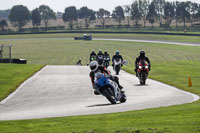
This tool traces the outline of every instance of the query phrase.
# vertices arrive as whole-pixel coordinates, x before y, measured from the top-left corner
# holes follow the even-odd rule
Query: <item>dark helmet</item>
[[[99,53],[102,53],[102,51],[103,50],[99,49]]]
[[[108,53],[106,49],[104,53],[105,54],[107,55]]]
[[[115,53],[116,55],[120,55],[118,54],[120,53],[118,49]]]
[[[146,51],[142,50],[140,52],[140,57],[145,57],[145,52]]]

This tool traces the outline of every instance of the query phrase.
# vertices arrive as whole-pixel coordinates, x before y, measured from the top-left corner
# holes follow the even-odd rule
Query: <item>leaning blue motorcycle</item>
[[[121,92],[117,84],[118,83],[116,83],[107,77],[103,74],[102,73],[98,73],[96,74],[95,75],[95,79],[96,77],[95,83],[95,87],[97,91],[98,92],[102,95],[106,97],[112,104],[116,104],[118,100],[119,101],[122,103],[126,102],[126,98],[127,99],[125,94]]]

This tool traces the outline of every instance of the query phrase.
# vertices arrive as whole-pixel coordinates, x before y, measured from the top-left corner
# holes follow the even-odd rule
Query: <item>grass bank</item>
[[[0,64],[0,101],[6,97],[11,93],[25,80],[43,67],[43,65],[25,65],[7,64]]]
[[[200,37],[196,36],[187,36],[169,35],[156,35],[138,34],[93,34],[91,35],[95,38],[108,38],[125,39],[131,39],[148,40],[158,40],[167,41],[184,42],[199,43],[200,41]],[[1,34],[0,39],[21,39],[38,38],[74,38],[76,36],[83,36],[83,34],[77,33],[58,33],[56,34],[39,34],[21,35],[2,35]]]
[[[17,40],[13,41],[13,53],[16,58],[22,56],[28,59],[28,63],[33,64],[66,64],[64,65],[74,64],[80,57],[85,65],[88,61],[88,54],[92,49],[99,50],[100,48],[103,50],[107,49],[111,55],[118,49],[124,57],[129,62],[128,66],[124,67],[125,70],[133,73],[134,61],[140,50],[144,49],[152,62],[152,70],[149,76],[154,79],[170,84],[184,90],[186,90],[200,95],[200,84],[199,80],[200,70],[200,47],[194,47],[174,45],[165,44],[165,45],[149,43],[122,42],[106,41],[78,41],[58,39],[35,39],[31,40]],[[95,133],[172,133],[196,133],[200,132],[200,101],[198,101],[193,103],[168,107],[164,107],[137,111],[131,111],[122,113],[82,116],[70,117],[54,118],[30,120],[10,121],[0,121],[0,132],[4,133],[8,132],[31,133]],[[189,88],[187,84],[188,80],[188,76],[192,76],[193,87]],[[13,69],[8,69],[7,72],[11,71]],[[4,39],[4,43],[9,42]]]
[[[200,132],[200,128],[199,123],[200,125],[199,110],[200,102],[195,102],[195,103],[162,108],[149,109],[137,111],[133,111],[121,113],[105,114],[100,115],[80,116],[72,117],[54,118],[33,120],[13,121],[0,121],[0,132],[5,133],[9,132],[28,133],[88,133],[196,133]]]
[[[78,41],[65,39],[61,39],[49,38],[44,39],[40,39],[20,40],[2,40],[1,43],[6,44],[13,43],[12,52],[12,58],[23,58],[27,59],[28,64],[41,64],[74,65],[81,58],[83,64],[87,64],[89,60],[89,54],[93,49],[98,52],[101,48],[103,51],[107,49],[109,53],[112,57],[116,50],[120,50],[121,53],[125,59],[129,61],[129,64],[134,64],[134,60],[142,49],[146,51],[147,55],[150,57],[151,61],[157,61],[161,62],[165,61],[169,62],[173,61],[186,60],[194,60],[199,61],[200,59],[199,52],[200,54],[200,47],[181,46],[177,45],[163,44],[149,43],[131,42],[109,41]]]
[[[152,62],[152,68],[154,68],[150,71],[149,78],[154,79],[161,82],[171,85],[186,91],[194,93],[200,95],[200,83],[199,85],[200,77],[200,73],[198,72],[200,69],[200,62],[198,61],[180,61],[162,62],[154,62],[156,61]],[[130,73],[135,74],[134,69],[134,67],[129,65],[130,66],[124,67],[124,70]],[[188,85],[188,81],[189,77],[191,77],[193,85],[194,86],[190,87]],[[197,67],[194,67],[195,66]]]

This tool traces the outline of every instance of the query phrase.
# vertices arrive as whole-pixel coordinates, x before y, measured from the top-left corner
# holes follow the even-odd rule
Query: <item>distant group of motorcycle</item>
[[[94,50],[93,50],[91,54],[90,55],[90,62],[93,61],[97,61],[99,65],[101,65],[107,68],[108,68],[108,67],[110,64],[110,56],[107,51],[107,49],[104,53],[104,55],[100,49],[98,54],[96,54]],[[115,69],[116,75],[118,75],[121,68],[125,63],[121,55],[120,56],[118,49],[115,54],[112,58],[112,64],[114,71]]]
[[[119,79],[117,76],[113,76],[111,75],[109,70],[107,69],[110,64],[110,57],[106,49],[104,53],[104,55],[100,49],[98,54],[96,54],[94,49],[90,55],[90,63],[89,65],[91,70],[90,75],[91,80],[95,95],[100,95],[100,94],[106,97],[112,104],[116,104],[118,100],[120,103],[124,103],[127,99],[127,98],[124,91],[122,91],[122,87],[119,83]],[[135,69],[136,75],[139,79],[141,85],[145,85],[148,74],[151,69],[151,65],[149,59],[145,56],[145,52],[143,51],[144,50],[140,51],[140,56],[136,58],[135,65]],[[124,61],[118,50],[117,50],[113,56],[112,58],[112,62],[113,70],[115,71],[116,75],[119,75],[120,70],[122,66],[127,64],[127,61]]]

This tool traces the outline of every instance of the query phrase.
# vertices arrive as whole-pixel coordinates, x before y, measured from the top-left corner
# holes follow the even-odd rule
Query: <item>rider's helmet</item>
[[[118,49],[115,53],[116,55],[120,55],[118,54],[120,53]]]
[[[142,50],[140,52],[140,57],[143,57],[141,58],[145,57],[145,52],[146,51]]]
[[[99,49],[99,53],[102,53],[102,51],[103,50]]]
[[[108,53],[106,49],[104,53],[106,56]]]
[[[95,52],[94,48],[92,51],[93,52]]]
[[[90,62],[89,66],[90,68],[93,72],[97,70],[99,65],[98,66],[98,62],[97,61],[94,61]]]

